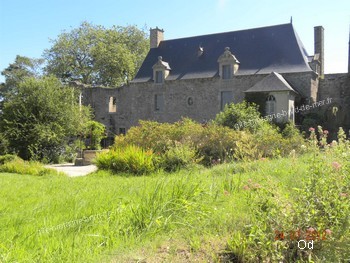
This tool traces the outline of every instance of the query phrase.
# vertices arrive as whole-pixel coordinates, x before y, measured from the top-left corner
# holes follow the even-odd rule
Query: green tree
[[[260,116],[257,105],[253,103],[249,103],[244,101],[236,104],[230,104],[225,106],[224,110],[218,114],[215,119],[215,122],[220,125],[226,126],[238,130],[248,130],[254,132],[260,129],[263,125],[263,120]]]
[[[109,29],[84,22],[77,28],[73,29],[69,32],[64,32],[59,35],[57,39],[52,41],[52,47],[44,52],[44,56],[48,63],[46,69],[47,72],[55,75],[62,80],[78,80],[85,84],[111,86],[119,86],[127,82],[134,77],[149,49],[149,43],[145,32],[134,26],[125,26],[127,27],[114,26]]]
[[[26,78],[18,85],[16,93],[9,94],[5,101],[2,113],[0,117],[0,132],[7,140],[10,151],[17,153],[22,159],[33,159],[40,160],[45,159],[49,161],[57,161],[59,156],[64,153],[65,146],[72,137],[82,133],[83,129],[83,124],[87,122],[91,117],[89,109],[82,107],[80,108],[77,100],[78,96],[73,88],[63,86],[57,78],[51,76],[40,78]]]
[[[16,93],[18,85],[22,81],[26,78],[31,77],[36,77],[40,76],[41,72],[41,67],[44,61],[43,59],[36,59],[30,58],[23,56],[17,55],[14,62],[10,64],[10,65],[0,73],[5,77],[5,82],[0,84],[0,111],[1,111],[4,101],[10,93]]]
[[[106,138],[106,129],[104,125],[103,124],[96,121],[90,121],[88,122],[87,122],[84,129],[85,133],[85,137],[90,139],[90,142],[88,146],[89,149],[98,150],[102,149],[101,148],[101,140],[104,138]]]

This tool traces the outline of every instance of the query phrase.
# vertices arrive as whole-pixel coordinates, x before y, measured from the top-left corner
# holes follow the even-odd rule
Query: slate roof
[[[257,83],[254,86],[244,92],[250,93],[248,92],[262,92],[283,91],[292,91],[298,94],[289,84],[283,77],[283,76],[275,72],[272,72],[271,74],[267,76]]]
[[[153,73],[152,66],[158,61],[158,56],[162,56],[164,62],[168,62],[172,70],[166,80],[202,78],[210,78],[218,75],[218,64],[217,59],[223,54],[225,47],[230,47],[230,50],[240,62],[240,67],[236,75],[264,74],[268,74],[273,71],[281,73],[298,72],[308,72],[312,71],[308,64],[308,55],[303,45],[294,29],[292,24],[285,24],[266,27],[215,34],[198,36],[178,39],[161,41],[158,47],[150,50],[136,76],[132,82],[146,82],[152,80]],[[202,55],[198,57],[198,52],[201,46],[204,51]]]

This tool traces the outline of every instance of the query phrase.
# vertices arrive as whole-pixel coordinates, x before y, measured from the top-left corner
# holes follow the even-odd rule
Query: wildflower
[[[224,190],[224,195],[228,196],[230,193],[226,190]]]
[[[332,148],[333,147],[337,146],[338,142],[337,144],[337,141],[333,140],[331,143]]]
[[[310,127],[309,130],[310,132],[314,132],[316,130],[312,127]]]
[[[332,233],[333,232],[329,229],[327,229],[324,231],[326,235],[331,235]]]
[[[305,145],[301,145],[301,149],[304,150],[306,150],[307,147]]]
[[[249,190],[251,188],[247,185],[244,185],[243,188],[245,190]]]
[[[324,130],[323,133],[323,134],[328,135],[329,133],[329,131],[328,130]]]
[[[262,161],[266,161],[267,159],[263,157],[259,159]]]
[[[346,193],[340,193],[340,195],[339,193],[340,197],[347,197],[349,195]]]
[[[340,164],[337,162],[333,162],[332,165],[335,170],[339,170],[341,168],[341,164]]]
[[[257,183],[256,182],[253,186],[254,189],[258,189],[261,188],[261,185]]]

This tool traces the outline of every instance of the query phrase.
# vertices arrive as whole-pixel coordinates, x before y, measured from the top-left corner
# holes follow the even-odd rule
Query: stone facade
[[[95,115],[95,119],[106,126],[111,138],[118,134],[124,133],[133,126],[138,125],[139,120],[152,120],[160,122],[174,122],[184,117],[188,117],[199,122],[205,122],[214,118],[222,109],[224,103],[231,102],[238,103],[245,99],[257,103],[264,114],[265,100],[269,93],[246,94],[246,91],[271,73],[258,74],[254,73],[248,74],[240,74],[239,64],[244,66],[244,62],[235,57],[232,66],[232,76],[228,79],[222,79],[222,67],[225,63],[217,57],[217,73],[209,77],[189,78],[174,78],[165,79],[168,75],[172,76],[172,59],[168,58],[164,62],[158,51],[158,47],[163,40],[163,30],[157,29],[151,29],[150,40],[151,48],[150,52],[159,58],[152,63],[148,63],[151,76],[148,80],[143,75],[140,81],[132,82],[127,85],[117,88],[89,87],[82,87],[82,102],[86,105],[91,105]],[[333,102],[313,110],[323,115],[324,120],[328,122],[327,129],[334,130],[341,126],[350,130],[350,74],[329,74],[323,75],[324,56],[323,51],[323,27],[315,27],[315,55],[305,59],[309,59],[310,70],[302,70],[298,71],[293,69],[284,72],[279,72],[292,88],[294,92],[278,92],[272,93],[287,105],[279,105],[279,109],[290,109],[297,108],[303,105],[308,105],[331,98]],[[193,59],[205,59],[207,48],[199,46],[194,54]],[[156,83],[155,71],[164,69],[164,82]],[[292,118],[298,123],[302,122],[303,114],[308,112],[293,114]],[[319,67],[320,71],[310,69],[316,63]],[[168,46],[174,45],[178,42],[170,42]],[[226,53],[231,49],[225,48]]]
[[[93,108],[96,120],[104,124],[110,132],[110,135],[122,133],[131,127],[137,125],[139,120],[153,120],[161,122],[174,122],[178,120],[182,117],[188,117],[199,122],[204,122],[214,118],[221,111],[222,101],[222,92],[232,91],[232,102],[237,103],[246,99],[245,91],[268,75],[259,74],[261,75],[254,75],[234,76],[232,79],[224,80],[219,77],[205,79],[179,80],[167,81],[162,84],[157,84],[152,82],[142,83],[132,83],[123,87],[110,89],[100,87],[86,88],[82,89],[83,95],[83,103],[89,105]],[[308,73],[284,74],[285,79],[292,84],[296,91],[303,95],[297,96],[296,105],[305,103],[305,98],[311,98],[307,101],[313,102],[317,100],[317,88],[318,80],[314,74]],[[161,109],[156,110],[156,95],[163,96],[163,104]],[[116,101],[116,112],[110,112],[111,97]],[[264,109],[264,99],[262,101],[251,99],[260,105],[262,112]]]

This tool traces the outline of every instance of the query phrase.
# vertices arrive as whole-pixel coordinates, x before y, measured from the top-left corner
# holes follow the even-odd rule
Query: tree
[[[89,110],[84,107],[80,108],[77,100],[78,96],[73,88],[63,86],[57,78],[52,76],[35,79],[34,77],[26,78],[18,85],[16,93],[9,94],[5,101],[2,114],[0,117],[0,132],[7,140],[10,151],[17,153],[22,159],[30,159],[56,161],[59,155],[64,153],[64,149],[70,138],[77,135],[83,131],[83,124],[88,121],[91,117]]]
[[[5,82],[0,84],[0,113],[5,99],[8,95],[12,93],[16,93],[17,88],[20,82],[29,77],[39,77],[41,73],[41,67],[44,61],[43,59],[36,59],[30,58],[23,56],[17,55],[15,61],[0,73],[5,77]]]
[[[236,104],[233,103],[226,105],[223,111],[218,114],[215,119],[215,122],[220,125],[226,126],[238,130],[248,130],[254,132],[261,128],[263,124],[263,120],[260,116],[257,105],[253,103],[249,103],[244,101]]]
[[[134,26],[118,27],[114,26],[109,29],[84,22],[79,27],[68,32],[61,33],[57,39],[52,41],[52,47],[44,52],[44,56],[48,63],[46,69],[47,72],[55,75],[62,80],[79,80],[84,84],[111,86],[119,86],[127,82],[134,77],[149,49],[149,41],[147,40],[146,33]]]
[[[90,142],[88,146],[88,149],[96,150],[100,150],[101,148],[101,140],[105,138],[106,138],[106,129],[104,125],[103,124],[96,121],[90,121],[86,123],[84,129],[86,139],[87,138],[89,138]]]

